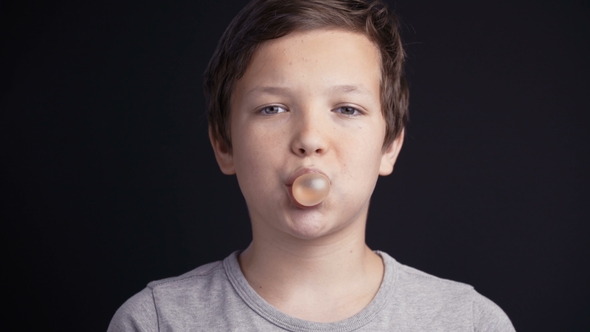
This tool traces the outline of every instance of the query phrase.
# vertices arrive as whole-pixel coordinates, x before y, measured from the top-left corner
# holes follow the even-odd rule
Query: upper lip
[[[285,184],[288,186],[292,186],[293,182],[300,176],[304,174],[311,173],[318,173],[322,174],[328,178],[329,179],[330,179],[324,172],[317,168],[313,167],[305,167],[297,170],[289,176]]]

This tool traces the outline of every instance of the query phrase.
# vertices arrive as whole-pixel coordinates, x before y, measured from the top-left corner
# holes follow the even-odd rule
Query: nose
[[[304,157],[316,155],[322,155],[326,153],[328,149],[327,137],[327,133],[321,117],[315,116],[310,112],[306,112],[306,114],[301,114],[295,122],[294,125],[291,146],[292,152],[299,156]]]

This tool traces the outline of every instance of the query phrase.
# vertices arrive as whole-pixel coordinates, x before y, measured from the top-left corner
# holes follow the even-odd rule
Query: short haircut
[[[337,29],[364,34],[379,50],[381,61],[380,98],[382,111],[387,127],[383,147],[387,147],[400,135],[408,120],[409,91],[405,79],[403,71],[405,56],[396,16],[389,12],[385,4],[380,1],[362,0],[253,0],[234,18],[222,36],[204,74],[204,88],[208,106],[208,118],[210,129],[214,138],[226,144],[230,152],[232,148],[230,130],[230,103],[235,82],[243,76],[257,47],[266,41],[282,37],[297,31],[308,31],[318,29]]]

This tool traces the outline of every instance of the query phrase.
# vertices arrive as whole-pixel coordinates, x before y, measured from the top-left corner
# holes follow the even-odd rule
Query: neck
[[[240,265],[245,276],[252,288],[265,300],[278,309],[295,317],[315,321],[335,321],[347,318],[357,313],[369,303],[376,293],[381,283],[383,275],[383,263],[380,257],[368,248],[364,240],[364,222],[361,229],[353,229],[311,240],[306,240],[295,238],[282,238],[272,234],[265,236],[254,231],[252,244],[240,255]]]

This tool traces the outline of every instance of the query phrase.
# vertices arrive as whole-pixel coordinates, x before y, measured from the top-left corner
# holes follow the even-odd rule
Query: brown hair
[[[295,31],[307,31],[315,29],[340,29],[361,33],[369,38],[378,48],[381,56],[381,107],[387,126],[384,147],[388,146],[402,131],[408,121],[408,112],[409,92],[403,73],[405,54],[398,28],[398,20],[381,1],[359,0],[253,0],[234,18],[222,36],[204,74],[204,87],[208,105],[208,117],[210,129],[217,140],[226,144],[231,152],[230,121],[230,101],[235,82],[243,76],[255,51],[260,44],[268,40],[279,38]]]

